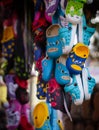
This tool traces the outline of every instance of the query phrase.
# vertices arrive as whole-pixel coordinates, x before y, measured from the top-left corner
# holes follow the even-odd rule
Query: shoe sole
[[[83,44],[83,26],[82,22],[78,24],[78,42],[82,42]]]
[[[85,97],[86,100],[89,100],[91,96],[88,92],[88,72],[86,68],[85,67],[82,71],[82,78],[83,86]]]
[[[81,105],[83,103],[84,95],[82,83],[80,75],[81,74],[77,75],[76,76],[76,80],[78,84],[80,92],[81,92],[80,97],[80,99],[75,100],[74,103],[76,105]]]

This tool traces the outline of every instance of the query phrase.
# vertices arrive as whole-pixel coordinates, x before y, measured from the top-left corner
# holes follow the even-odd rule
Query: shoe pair
[[[72,98],[72,101],[75,103],[73,104],[80,105],[84,102],[83,101],[85,97],[85,100],[89,100],[91,97],[92,92],[93,94],[93,90],[94,88],[96,83],[94,78],[90,75],[88,68],[83,68],[81,76],[80,74],[76,75],[72,75],[72,80],[70,85],[65,85],[64,90],[64,91],[69,93]]]
[[[51,105],[45,102],[41,102],[39,103],[35,106],[35,107],[33,111],[33,120],[34,126],[36,130],[48,130],[46,129],[51,130],[53,129],[54,130],[62,130],[61,127],[62,129],[61,122],[60,123],[57,119],[57,111],[50,106]]]
[[[62,27],[58,24],[53,24],[48,27],[46,31],[46,36],[47,40],[46,51],[48,56],[55,59],[56,58],[57,58],[63,54],[68,54],[71,50],[74,44],[74,41],[76,33],[77,25],[72,25],[70,22],[67,27]]]
[[[69,83],[70,79],[70,77],[68,69],[66,67],[65,63],[65,58],[61,56],[60,58],[56,60],[55,67],[54,69],[54,60],[53,59],[49,57],[45,57],[42,61],[42,79],[45,81],[49,81],[52,77],[53,72],[55,76],[55,78],[58,84],[59,82],[60,85],[64,85]],[[64,62],[61,61],[61,59],[64,60]]]
[[[87,46],[82,43],[77,43],[72,49],[72,50],[66,60],[66,66],[69,71],[70,74],[80,74],[81,73],[83,68],[84,68],[85,62],[89,55],[89,50],[88,46]]]

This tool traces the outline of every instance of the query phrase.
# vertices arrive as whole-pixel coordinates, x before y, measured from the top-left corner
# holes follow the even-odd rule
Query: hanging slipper
[[[96,29],[94,28],[96,27],[91,27],[87,25],[86,20],[86,18],[83,14],[82,21],[78,26],[78,41],[83,43],[88,46],[90,45],[90,39],[93,34],[94,34]]]
[[[68,22],[69,22],[73,24],[79,24],[81,22],[81,18],[83,14],[83,10],[84,2],[77,0],[71,0],[67,2],[66,10],[65,11]]]
[[[46,13],[51,16],[56,12],[57,8],[58,8],[59,0],[44,0],[45,5],[46,9]]]
[[[60,41],[58,31],[60,29],[60,25],[58,24],[54,24],[52,25],[51,25],[47,28],[46,33],[47,43],[46,47],[46,51],[47,55],[51,58],[57,58],[62,55],[62,43]]]
[[[70,75],[68,69],[66,68],[65,61],[66,61],[64,57],[62,56],[56,60],[55,74],[55,78],[57,82],[61,85],[64,85],[69,83],[70,81]]]
[[[42,60],[42,79],[45,81],[47,81],[51,78],[53,69],[54,67],[54,63],[53,59],[47,56]]]
[[[15,48],[15,42],[14,35],[14,31],[12,26],[9,26],[5,28],[3,33],[3,37],[1,41],[2,45],[2,56],[8,60],[14,58]]]
[[[62,27],[58,30],[59,32],[59,36],[62,46],[62,50],[63,54],[69,54],[70,50],[71,51],[75,41],[75,37],[77,29],[77,25],[73,25],[72,23],[68,23],[66,27]]]
[[[68,56],[66,60],[66,66],[70,73],[71,74],[80,74],[81,73],[83,68],[84,68],[85,62],[89,55],[89,50],[88,46],[87,46],[82,43],[77,43],[73,48],[69,55]]]
[[[64,102],[63,96],[63,92],[62,88],[57,82],[55,78],[51,78],[46,84],[47,91],[46,96],[46,102],[50,103],[53,108],[57,110],[59,110],[65,113]]]
[[[64,90],[65,92],[70,94],[71,97],[74,104],[77,105],[81,105],[83,103],[84,97],[83,87],[81,79],[80,74],[76,75],[72,75],[72,80],[70,84],[66,85],[65,84]]]

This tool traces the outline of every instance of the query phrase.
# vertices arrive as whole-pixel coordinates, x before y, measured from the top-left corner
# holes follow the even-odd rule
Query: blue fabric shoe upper
[[[69,83],[70,81],[70,75],[68,70],[65,65],[59,62],[59,60],[57,60],[56,63],[55,74],[55,78],[57,82],[61,85],[64,85]]]
[[[90,39],[93,34],[94,34],[95,30],[94,26],[93,28],[88,26],[86,22],[86,19],[84,15],[83,17],[83,22],[82,20],[83,24],[83,42],[85,45],[89,45],[90,43]]]
[[[45,57],[42,61],[42,78],[44,81],[48,81],[51,77],[52,72],[53,68],[53,59],[52,59],[49,57]]]
[[[62,47],[63,46],[60,40],[58,31],[60,27],[60,25],[58,24],[52,24],[51,27],[50,25],[46,31],[46,36],[47,40],[46,51],[47,55],[52,58],[57,58],[62,55],[62,50],[63,52]]]
[[[73,74],[80,74],[82,70],[83,67],[84,69],[84,65],[86,58],[82,58],[78,56],[73,52],[72,51],[66,61],[66,66],[70,73]]]
[[[77,43],[72,49],[72,50],[67,58],[66,62],[66,66],[70,73],[73,74],[80,74],[83,68],[84,68],[85,60],[88,58],[89,54],[89,50],[88,46],[87,46],[82,43]]]
[[[51,107],[49,103],[43,102],[39,102],[41,103],[38,103],[34,109],[33,113],[33,117],[34,125],[36,130],[61,130],[60,124],[58,122],[57,115],[57,111]]]
[[[63,43],[63,47],[67,45],[67,47],[70,43],[71,39],[72,25],[70,22],[68,25],[68,27],[64,27],[59,29],[59,35],[60,39],[64,40]]]
[[[57,58],[62,55],[62,45],[60,41],[59,40],[59,36],[57,35],[58,36],[47,37],[47,42],[46,51],[48,56],[52,58]]]
[[[69,93],[71,95],[72,99],[73,102],[77,102],[77,100],[80,101],[80,99],[82,104],[82,98],[84,97],[81,97],[81,92],[78,85],[76,78],[76,76],[74,75],[72,76],[73,80],[72,83],[69,85],[65,85],[64,90],[64,91]]]
[[[83,74],[83,82],[86,82],[85,80],[87,80],[87,85],[88,86],[84,86],[89,88],[87,88],[88,90],[88,94],[92,94],[93,90],[93,88],[94,88],[96,83],[95,78],[92,77],[89,72],[88,68],[83,68],[86,69],[87,73],[86,75],[86,72],[84,76]],[[85,79],[85,75],[87,78],[88,79]],[[88,73],[88,77],[87,75]]]

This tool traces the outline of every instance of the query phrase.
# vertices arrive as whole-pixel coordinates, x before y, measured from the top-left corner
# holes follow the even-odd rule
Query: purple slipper
[[[56,12],[59,2],[59,0],[44,0],[44,1],[46,8],[46,12],[48,15],[52,15]]]

